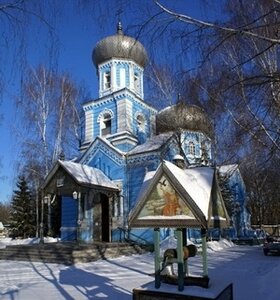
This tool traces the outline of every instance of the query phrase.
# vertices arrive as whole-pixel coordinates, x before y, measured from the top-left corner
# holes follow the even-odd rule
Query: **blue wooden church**
[[[193,196],[189,196],[190,206],[194,211],[190,212],[189,218],[198,216],[205,218],[195,209],[196,185],[202,196],[205,182],[210,184],[206,200],[221,198],[217,175],[218,169],[212,166],[211,142],[213,138],[211,123],[202,109],[193,105],[177,104],[158,111],[144,101],[143,75],[148,58],[145,48],[138,40],[124,34],[119,22],[116,34],[102,39],[94,48],[92,58],[97,70],[99,82],[99,98],[88,102],[83,105],[85,121],[84,135],[79,158],[71,161],[58,160],[46,178],[42,187],[44,196],[59,202],[60,224],[60,236],[62,241],[78,240],[88,243],[96,241],[113,242],[127,238],[144,242],[152,240],[150,228],[131,229],[128,222],[131,211],[136,207],[147,176],[152,176],[165,160],[177,168],[187,171],[189,180],[185,185],[192,184]],[[234,201],[240,202],[239,222],[245,230],[250,228],[250,220],[245,203],[245,189],[240,173],[236,172],[234,179],[241,190]],[[212,221],[211,226],[215,224],[214,220],[222,221],[223,217],[219,218],[211,204],[207,209],[205,219]],[[176,176],[169,183],[176,186]],[[182,214],[177,209],[173,214]],[[165,230],[162,234],[167,235],[169,231]],[[160,198],[160,191],[155,196]],[[228,171],[224,167],[223,174]],[[211,172],[202,171],[211,169]]]

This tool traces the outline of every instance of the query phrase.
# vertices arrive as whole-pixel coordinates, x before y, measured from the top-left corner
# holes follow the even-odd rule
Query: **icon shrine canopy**
[[[162,227],[169,227],[184,228],[188,227],[205,228],[221,228],[229,226],[229,219],[216,178],[216,173],[214,168],[208,167],[199,167],[186,169],[182,169],[167,161],[163,161],[159,166],[156,171],[148,172],[145,177],[136,204],[129,217],[129,225],[132,227],[151,227],[155,228]]]

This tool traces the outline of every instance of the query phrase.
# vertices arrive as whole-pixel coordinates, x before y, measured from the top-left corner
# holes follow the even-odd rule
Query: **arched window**
[[[126,86],[126,69],[124,68],[120,68],[119,71],[119,87],[122,88]]]
[[[106,135],[111,134],[111,120],[112,118],[110,113],[106,112],[102,115],[104,116],[100,119],[100,126],[101,132],[101,136],[105,136]]]
[[[192,141],[188,143],[188,154],[193,155],[195,155],[195,145]]]
[[[134,74],[134,90],[139,93],[140,91],[140,77],[138,73],[136,71]]]
[[[138,114],[136,117],[137,125],[140,131],[145,131],[145,119],[143,115],[142,114]]]
[[[104,74],[104,89],[108,89],[111,88],[111,75],[110,71],[106,71]]]

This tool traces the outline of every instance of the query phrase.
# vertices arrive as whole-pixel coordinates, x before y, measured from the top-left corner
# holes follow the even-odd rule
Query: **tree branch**
[[[183,22],[196,26],[215,29],[222,31],[233,33],[237,35],[245,35],[249,36],[265,41],[275,44],[280,44],[280,39],[277,39],[268,37],[258,34],[246,29],[237,29],[229,27],[227,27],[215,24],[210,22],[206,22],[198,19],[196,19],[190,16],[174,12],[162,5],[157,1],[155,1],[156,5],[162,9],[165,12],[177,19]]]

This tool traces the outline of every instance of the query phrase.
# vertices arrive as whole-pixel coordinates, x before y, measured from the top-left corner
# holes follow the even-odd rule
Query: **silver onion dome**
[[[156,122],[157,134],[161,133],[173,131],[177,131],[179,129],[203,132],[209,137],[213,137],[213,129],[211,123],[203,109],[195,105],[188,105],[183,103],[179,103],[172,106],[167,107],[159,112],[156,118]]]
[[[142,67],[144,68],[147,62],[148,58],[146,51],[144,47],[140,42],[133,38],[123,34],[121,23],[119,21],[117,28],[117,32],[115,35],[109,36],[99,41],[93,51],[92,58],[95,65],[96,66],[110,59],[115,58],[132,60]]]

